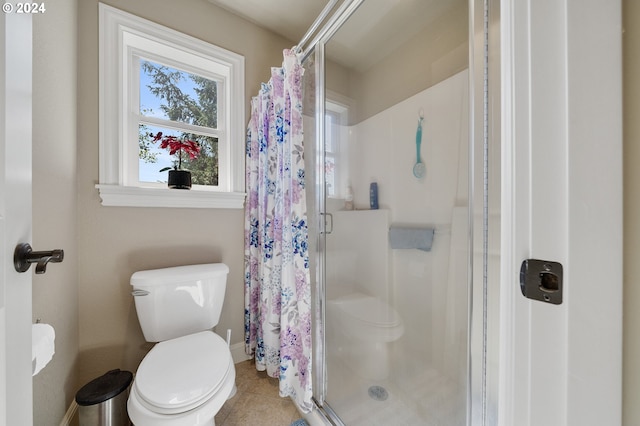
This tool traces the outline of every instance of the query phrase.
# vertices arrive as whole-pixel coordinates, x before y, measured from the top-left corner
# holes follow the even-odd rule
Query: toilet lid
[[[196,407],[211,397],[222,385],[228,373],[231,360],[230,352],[225,341],[218,335],[210,331],[206,331],[158,343],[147,355],[139,366],[134,383],[137,393],[149,408],[156,412],[167,414],[183,412]]]
[[[380,327],[396,327],[402,324],[401,316],[389,305],[378,298],[362,294],[343,297],[337,300],[337,304],[341,307],[344,313],[357,320]]]

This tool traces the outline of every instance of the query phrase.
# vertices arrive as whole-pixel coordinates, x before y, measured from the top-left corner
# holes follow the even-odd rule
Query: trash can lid
[[[106,401],[116,396],[126,389],[131,383],[134,375],[128,371],[122,371],[118,369],[110,371],[88,383],[79,390],[76,395],[76,402],[81,406],[86,406],[98,404]]]

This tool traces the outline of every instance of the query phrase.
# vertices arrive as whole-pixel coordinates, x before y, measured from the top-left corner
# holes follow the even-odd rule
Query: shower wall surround
[[[328,303],[352,292],[368,294],[386,302],[402,317],[404,332],[400,338],[389,343],[390,394],[407,393],[403,403],[415,406],[406,420],[447,419],[447,424],[463,424],[465,415],[467,367],[468,284],[467,280],[468,248],[468,71],[465,70],[355,125],[337,125],[340,142],[338,169],[337,194],[345,194],[347,184],[353,189],[355,211],[345,211],[343,198],[327,200],[326,210],[332,214],[332,232],[326,236],[326,295]],[[391,224],[435,227],[432,251],[394,250],[389,247],[388,232]],[[329,402],[346,424],[356,424],[366,418],[367,402],[342,405],[341,401],[351,397],[330,384],[336,367],[329,362]],[[421,161],[426,165],[426,177],[416,178],[412,171],[416,158],[416,130],[420,112],[424,112]],[[369,184],[378,182],[380,210],[369,210]],[[429,411],[426,407],[437,400],[444,403],[442,410]],[[327,101],[345,104],[344,99],[332,99],[329,93]],[[332,354],[331,332],[326,348]]]
[[[385,209],[376,210],[344,211],[334,211],[334,226],[332,234],[327,237],[327,263],[334,266],[326,271],[326,281],[340,284],[327,287],[327,300],[332,300],[353,292],[365,293],[379,298],[386,301],[390,300],[390,293],[391,271],[390,258],[391,253],[387,243],[387,234],[390,221],[390,211]]]
[[[356,206],[366,197],[366,186],[369,180],[378,180],[380,188],[380,203],[391,211],[391,223],[432,225],[436,228],[432,250],[426,253],[416,250],[392,250],[392,287],[393,303],[397,310],[403,313],[406,329],[405,338],[395,343],[399,353],[416,354],[416,358],[403,365],[407,376],[427,359],[439,367],[443,361],[444,333],[447,316],[445,300],[447,296],[449,263],[451,226],[454,206],[467,204],[468,163],[467,158],[468,132],[468,73],[464,71],[394,106],[356,126],[358,152],[363,156],[362,160],[352,166]],[[427,170],[424,178],[416,179],[411,170],[415,160],[415,138],[418,115],[422,108],[424,112],[422,155]],[[459,300],[458,312],[466,314],[466,300]],[[460,324],[466,334],[466,321]],[[418,340],[408,336],[425,336]],[[466,278],[459,285],[466,287]],[[425,323],[425,310],[428,317]]]
[[[451,210],[455,204],[467,204],[468,84],[468,71],[465,70],[383,111],[368,119],[348,128],[346,145],[348,160],[348,174],[353,189],[355,206],[359,209],[367,209],[369,204],[369,183],[377,180],[379,187],[379,202],[381,208],[389,208],[392,212],[391,221],[398,222],[444,224],[451,222]],[[412,171],[415,160],[415,136],[420,110],[424,110],[422,156],[427,168],[426,176],[420,180],[414,177]]]

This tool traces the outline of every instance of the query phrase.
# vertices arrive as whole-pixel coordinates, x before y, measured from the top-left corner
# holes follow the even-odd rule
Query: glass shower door
[[[309,244],[317,251],[312,261],[317,310],[315,342],[316,399],[336,423],[350,425],[463,425],[467,424],[469,304],[469,218],[468,13],[467,1],[401,2],[366,0],[330,37],[318,44],[315,58],[305,61],[305,78],[319,83],[305,113],[319,142],[315,147],[306,146],[308,200],[314,200],[309,226],[318,226]],[[413,172],[417,162],[427,166],[424,176]]]

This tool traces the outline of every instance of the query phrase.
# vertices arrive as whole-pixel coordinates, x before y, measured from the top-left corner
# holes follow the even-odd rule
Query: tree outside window
[[[200,154],[194,159],[182,158],[182,168],[191,171],[193,185],[217,186],[219,174],[218,121],[218,82],[204,77],[147,60],[140,59],[140,119],[138,136],[139,148],[139,182],[166,182],[167,177],[166,172],[158,172],[164,168],[174,166],[177,161],[176,155],[170,156],[167,151],[159,148],[158,144],[153,142],[153,136],[160,132],[166,136],[175,136],[181,139],[193,140],[200,145]]]

